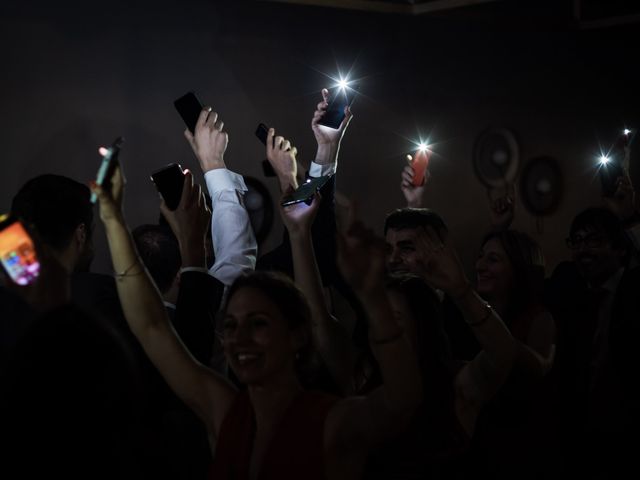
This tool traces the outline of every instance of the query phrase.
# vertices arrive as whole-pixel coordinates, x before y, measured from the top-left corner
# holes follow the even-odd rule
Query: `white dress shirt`
[[[207,187],[212,200],[212,211],[211,224],[213,245],[215,256],[215,263],[208,271],[226,286],[231,285],[237,277],[244,273],[255,269],[257,250],[257,244],[247,211],[243,203],[244,194],[247,190],[243,177],[225,168],[209,170],[204,176]]]

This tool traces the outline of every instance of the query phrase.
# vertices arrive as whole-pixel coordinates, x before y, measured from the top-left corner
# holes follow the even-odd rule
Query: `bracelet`
[[[143,270],[140,271],[136,273],[129,273],[138,263],[139,262],[139,258],[137,257],[131,265],[122,272],[121,273],[115,272],[114,275],[116,279],[117,280],[121,280],[125,277],[130,276],[135,276],[139,275],[143,273]]]
[[[471,327],[475,327],[480,326],[486,322],[490,317],[493,313],[494,310],[490,304],[486,302],[483,302],[486,312],[486,314],[480,319],[476,321],[472,322],[467,322],[467,324]]]
[[[387,338],[379,340],[372,339],[372,342],[376,345],[384,345],[392,343],[398,340],[404,336],[404,330],[400,329],[397,334]]]

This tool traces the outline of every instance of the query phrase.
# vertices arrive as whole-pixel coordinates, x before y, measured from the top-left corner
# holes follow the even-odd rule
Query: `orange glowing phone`
[[[40,268],[40,264],[36,255],[35,246],[33,241],[19,220],[12,216],[3,214],[0,218],[0,260],[5,270],[14,282],[20,285],[27,285],[33,283],[39,274]]]
[[[426,171],[428,167],[429,159],[431,154],[431,150],[421,148],[416,151],[411,162],[411,166],[414,172],[413,183],[414,186],[422,186],[424,182]]]

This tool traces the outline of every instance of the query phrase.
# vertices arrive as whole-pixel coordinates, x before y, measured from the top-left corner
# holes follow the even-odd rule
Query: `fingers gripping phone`
[[[357,93],[355,86],[348,86],[344,87],[337,87],[324,115],[318,123],[321,125],[329,127],[337,130],[345,117],[345,108],[351,105]]]
[[[331,179],[332,175],[327,175],[319,177],[307,179],[309,180],[300,186],[293,192],[284,197],[281,203],[282,206],[286,206],[298,203],[304,202],[308,204],[311,204],[314,195],[319,190]]]
[[[269,128],[263,123],[260,123],[256,129],[255,134],[260,141],[266,146]],[[267,159],[262,160],[263,175],[267,177],[275,177],[276,173],[271,165]],[[274,142],[275,144],[275,137]]]
[[[97,173],[95,183],[99,186],[108,186],[112,178],[121,148],[124,141],[124,137],[118,137],[109,148],[101,148],[100,152],[102,156],[102,162]],[[96,193],[92,193],[90,201],[91,203],[95,203],[97,199]]]
[[[426,150],[419,149],[415,154],[410,164],[412,168],[414,173],[413,182],[413,186],[417,187],[423,185],[425,178],[426,171],[428,167],[429,160],[431,152],[425,149]]]
[[[161,195],[165,203],[170,210],[175,210],[178,206],[181,199],[184,183],[184,172],[182,168],[179,164],[173,163],[165,167],[152,173],[150,178]]]
[[[19,285],[28,285],[34,282],[39,275],[40,265],[36,254],[34,242],[18,219],[9,215],[4,215],[0,217],[0,261],[8,274],[15,283]]]
[[[194,135],[195,128],[203,107],[201,103],[196,96],[194,92],[191,91],[174,101],[174,106],[182,118],[190,132]]]

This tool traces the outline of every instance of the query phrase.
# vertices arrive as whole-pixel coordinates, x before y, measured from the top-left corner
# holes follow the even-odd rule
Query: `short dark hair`
[[[169,290],[181,267],[182,261],[178,241],[169,228],[159,225],[144,224],[137,227],[131,232],[139,254],[146,268],[161,292],[164,293]]]
[[[605,234],[608,239],[614,248],[621,249],[629,251],[629,243],[619,219],[612,212],[606,208],[600,207],[590,207],[577,214],[572,221],[570,229],[570,237],[580,230],[593,230]]]
[[[390,229],[396,230],[411,229],[430,226],[436,230],[440,234],[446,234],[448,230],[442,218],[432,210],[425,208],[408,208],[396,209],[386,216],[384,227],[384,235]]]
[[[505,252],[513,270],[514,276],[514,283],[509,302],[509,314],[516,315],[541,301],[545,275],[545,258],[542,250],[538,243],[525,233],[510,229],[492,231],[486,234],[481,243],[482,247],[491,239],[498,240]]]
[[[40,237],[46,244],[57,250],[65,249],[70,243],[76,228],[81,224],[85,225],[89,237],[93,227],[93,206],[90,201],[90,191],[88,187],[68,177],[51,174],[44,174],[33,178],[25,183],[14,197],[11,206],[12,213],[26,222],[35,226]]]

